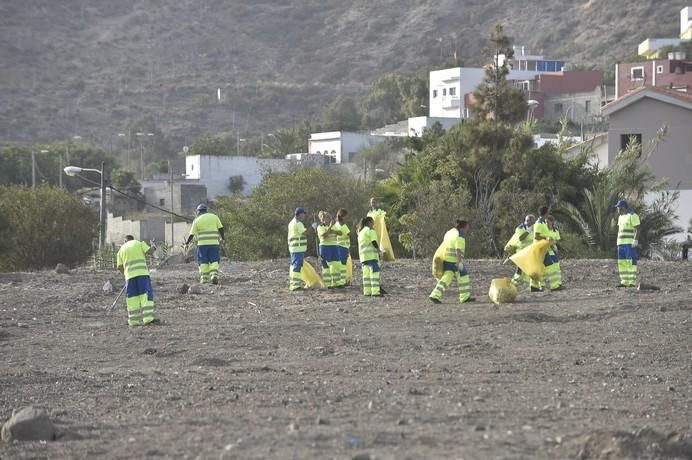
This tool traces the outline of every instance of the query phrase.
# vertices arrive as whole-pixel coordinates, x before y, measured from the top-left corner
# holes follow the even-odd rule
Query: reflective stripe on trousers
[[[219,268],[219,263],[217,262],[206,264],[199,264],[200,282],[203,283],[208,283],[211,279],[218,278]]]
[[[145,325],[155,320],[155,314],[154,301],[149,299],[149,295],[145,293],[140,295],[129,297],[126,300],[128,315],[128,326],[136,326]]]
[[[431,293],[429,297],[441,300],[442,297],[447,288],[451,285],[452,280],[456,277],[456,281],[459,289],[459,301],[463,302],[471,297],[471,292],[470,277],[468,274],[460,275],[458,271],[446,270],[443,275],[438,281],[437,284]]]
[[[367,261],[362,264],[362,272],[363,294],[366,296],[376,296],[380,295],[380,270],[377,261]]]
[[[620,277],[620,284],[627,286],[636,286],[638,283],[638,253],[636,248],[632,248],[630,244],[618,245],[618,269]]]

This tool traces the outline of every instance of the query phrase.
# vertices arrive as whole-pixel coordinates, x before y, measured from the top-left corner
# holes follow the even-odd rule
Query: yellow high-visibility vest
[[[120,267],[120,266],[124,267],[124,273],[126,280],[140,276],[150,275],[146,263],[146,253],[150,248],[146,243],[135,240],[131,240],[124,244],[117,253],[117,266]]]

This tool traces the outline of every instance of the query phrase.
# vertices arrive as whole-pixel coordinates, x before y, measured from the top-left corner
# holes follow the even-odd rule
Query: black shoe
[[[380,294],[385,295],[389,293],[384,289],[385,288],[380,287]]]
[[[462,303],[472,302],[476,301],[476,298],[474,297],[469,297],[469,298],[461,302]]]
[[[531,286],[533,287],[530,288],[531,292],[543,292],[543,289]]]
[[[161,325],[162,323],[160,319],[156,318],[154,320],[148,323],[144,324],[144,326],[155,325]]]
[[[631,286],[625,285],[620,283],[620,284],[617,285],[616,288],[626,288]]]
[[[211,279],[211,284],[216,285],[218,285],[218,278],[214,277],[212,278]]]
[[[439,299],[431,297],[429,297],[429,300],[435,304],[441,304],[441,301]]]

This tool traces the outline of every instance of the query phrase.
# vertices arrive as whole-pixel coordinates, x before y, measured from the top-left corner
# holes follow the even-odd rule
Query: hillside
[[[630,54],[641,40],[649,36],[676,36],[680,2],[627,2],[623,0],[576,2],[550,0],[486,1],[338,0],[164,0],[107,2],[92,0],[32,0],[0,2],[0,140],[49,141],[77,134],[106,146],[120,140],[114,135],[131,124],[136,131],[137,121],[150,117],[165,132],[185,142],[203,133],[238,130],[249,135],[314,118],[339,95],[363,96],[373,78],[390,71],[406,72],[451,61],[455,49],[465,64],[478,66],[482,47],[490,29],[498,21],[504,22],[516,43],[574,63],[610,64],[616,57]],[[222,101],[216,99],[217,87],[222,89]]]

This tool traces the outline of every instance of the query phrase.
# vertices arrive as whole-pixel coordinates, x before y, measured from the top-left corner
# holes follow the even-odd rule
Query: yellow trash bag
[[[443,241],[437,249],[434,255],[432,263],[432,273],[434,277],[438,280],[444,275],[444,269],[443,267],[444,259],[448,245],[449,245],[449,241]]]
[[[386,211],[379,210],[369,215],[373,216],[374,224],[374,228],[377,234],[377,239],[379,247],[383,254],[382,257],[384,261],[394,261],[395,258],[385,222]]]
[[[304,261],[301,271],[301,280],[305,283],[307,288],[314,289],[322,289],[325,287],[322,280],[317,272],[309,262]]]
[[[526,274],[535,281],[539,281],[543,279],[544,271],[544,258],[549,249],[551,243],[546,240],[539,240],[534,242],[529,246],[521,250],[509,258]]]
[[[504,247],[504,250],[506,254],[511,255],[515,254],[520,243],[519,234],[515,232],[515,233],[506,244]]]
[[[352,281],[353,273],[353,264],[351,256],[350,257],[350,253],[347,260],[346,269],[346,282],[349,283]]]
[[[508,278],[500,278],[498,279],[493,279],[490,286],[488,296],[493,303],[497,304],[513,302],[517,296],[517,289]]]

